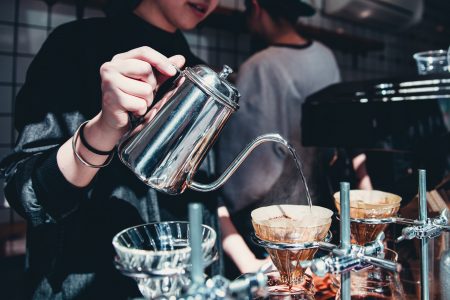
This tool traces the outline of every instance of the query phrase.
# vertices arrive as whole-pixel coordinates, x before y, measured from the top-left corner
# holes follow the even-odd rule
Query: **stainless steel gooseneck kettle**
[[[180,194],[187,188],[205,192],[214,190],[223,185],[255,147],[264,142],[271,141],[282,143],[287,146],[287,142],[277,134],[269,134],[258,137],[244,149],[217,180],[210,184],[203,184],[193,181],[193,177],[209,149],[211,148],[228,119],[238,108],[239,91],[225,79],[233,70],[227,66],[218,74],[204,64],[182,70],[175,81],[176,89],[169,100],[149,123],[144,126],[142,130],[123,139],[118,148],[118,154],[122,162],[127,166],[146,184],[159,191],[173,195]]]

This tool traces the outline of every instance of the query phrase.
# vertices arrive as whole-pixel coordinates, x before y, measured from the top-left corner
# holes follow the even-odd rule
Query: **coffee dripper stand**
[[[427,211],[426,188],[426,170],[419,170],[419,218],[416,220],[398,217],[394,217],[378,219],[372,218],[361,218],[355,219],[343,214],[349,212],[349,206],[344,210],[341,203],[341,234],[350,235],[349,228],[351,222],[372,225],[392,224],[407,225],[403,228],[401,236],[397,238],[396,242],[400,242],[404,240],[410,240],[415,238],[421,240],[421,275],[420,285],[421,287],[421,300],[429,300],[430,292],[428,279],[429,269],[429,261],[428,244],[430,239],[438,237],[444,232],[450,232],[450,227],[448,223],[448,209],[443,210],[439,216],[435,218],[427,218]],[[312,272],[319,276],[323,276],[327,273],[341,273],[353,268],[356,270],[364,267],[368,262],[391,271],[400,271],[392,262],[382,261],[378,258],[370,257],[360,257],[360,253],[376,255],[383,252],[383,248],[382,241],[385,233],[380,233],[376,241],[367,245],[361,248],[370,247],[367,249],[362,249],[356,245],[351,245],[350,249],[350,253],[342,247],[343,243],[342,237],[347,240],[346,236],[341,237],[341,249],[329,249],[336,256],[323,258],[304,263],[305,267],[307,266],[311,267]],[[342,299],[350,299],[350,287],[342,279],[341,282],[341,293]],[[359,266],[357,262],[357,256],[361,260]],[[343,187],[341,183],[341,197],[343,197],[342,192]],[[349,197],[344,198],[349,204]],[[379,249],[375,249],[378,242]]]
[[[421,240],[421,246],[420,250],[421,255],[420,259],[421,267],[420,286],[421,288],[421,300],[428,300],[430,296],[430,292],[428,279],[429,269],[429,255],[428,246],[429,240],[438,237],[444,232],[450,232],[450,227],[448,223],[448,210],[444,209],[438,217],[432,218],[427,217],[426,181],[426,171],[422,169],[418,170],[419,178],[419,198],[419,218],[415,220],[411,219],[396,217],[380,219],[351,219],[351,222],[376,225],[381,224],[389,224],[393,223],[401,225],[407,225],[403,229],[400,237],[397,238],[396,242],[400,242],[404,240],[410,240],[415,238]]]
[[[190,242],[191,252],[191,266],[190,270],[185,270],[190,272],[191,282],[190,286],[182,295],[174,296],[163,296],[156,298],[161,300],[168,299],[192,300],[197,299],[207,300],[226,299],[237,299],[248,300],[265,295],[265,286],[267,279],[266,275],[261,272],[247,274],[242,278],[230,281],[219,275],[213,277],[205,280],[202,248],[202,236],[201,232],[202,216],[202,208],[201,204],[195,203],[189,205]]]
[[[372,266],[377,266],[397,273],[400,269],[400,265],[394,262],[379,257],[384,251],[383,238],[384,240],[384,232],[380,233],[375,241],[368,243],[363,246],[350,243],[350,208],[349,183],[343,182],[341,185],[341,199],[340,203],[341,213],[340,231],[341,235],[340,246],[334,245],[326,241],[319,241],[295,244],[296,243],[282,243],[263,240],[254,235],[253,238],[256,244],[268,248],[278,250],[288,250],[292,251],[316,248],[329,252],[329,255],[321,258],[300,262],[301,267],[305,269],[309,267],[314,274],[323,277],[328,273],[341,275],[341,298],[345,300],[350,298],[350,271],[355,270],[355,271]]]

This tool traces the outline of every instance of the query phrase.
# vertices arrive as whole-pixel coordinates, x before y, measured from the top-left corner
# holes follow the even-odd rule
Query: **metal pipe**
[[[428,246],[428,242],[429,242],[427,238],[423,238],[421,241],[421,300],[429,300],[429,285],[428,280],[429,270],[428,257],[429,259]],[[419,173],[419,220],[425,222],[427,219],[427,211],[426,188],[426,171],[420,168]]]
[[[191,274],[192,282],[197,286],[204,284],[203,269],[202,239],[202,205],[198,203],[190,203],[189,206],[189,223],[190,239],[189,241],[191,249]]]
[[[349,252],[351,248],[350,237],[350,186],[348,182],[341,182],[340,185],[340,245],[341,249],[345,252]],[[341,300],[350,300],[351,294],[350,276],[350,272],[342,272],[341,275]]]

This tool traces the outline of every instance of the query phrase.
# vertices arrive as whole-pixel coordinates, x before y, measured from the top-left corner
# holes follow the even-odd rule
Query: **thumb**
[[[179,69],[183,67],[186,61],[186,59],[181,55],[175,55],[173,56],[168,58],[168,59],[175,67],[179,68]]]

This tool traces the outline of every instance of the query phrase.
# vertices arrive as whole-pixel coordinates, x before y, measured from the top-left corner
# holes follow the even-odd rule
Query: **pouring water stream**
[[[312,213],[312,201],[308,186],[303,170],[303,165],[301,161],[294,148],[288,143],[286,143],[286,146],[290,152],[298,171],[299,171],[302,180],[305,187],[306,195],[308,203],[310,209],[310,213]]]

